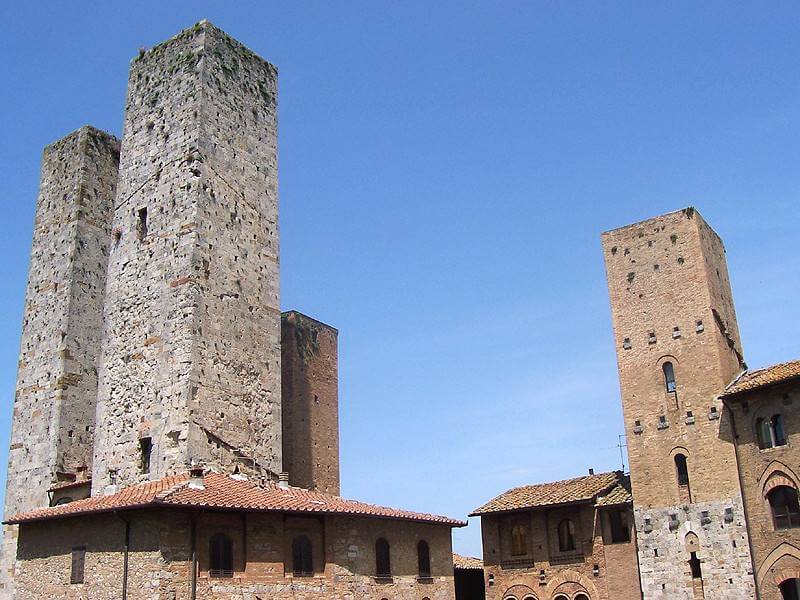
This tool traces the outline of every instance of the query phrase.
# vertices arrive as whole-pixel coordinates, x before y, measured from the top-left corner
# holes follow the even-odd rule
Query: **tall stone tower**
[[[114,137],[90,127],[84,127],[44,149],[25,304],[12,427],[5,504],[5,516],[49,505],[48,489],[57,481],[67,481],[91,470],[97,387],[97,372],[112,206],[117,178],[119,143]],[[16,527],[6,525],[4,533],[0,595],[9,595],[9,573],[16,551]]]
[[[131,68],[113,226],[104,317],[103,356],[99,382],[93,494],[103,494],[134,483],[184,470],[191,461],[270,478],[281,470],[281,393],[278,216],[276,69],[211,24],[202,22],[136,58]]]
[[[282,325],[282,373],[283,463],[291,485],[338,495],[340,488],[338,409],[338,330],[295,311],[283,312]]]
[[[729,419],[718,397],[726,385],[745,368],[722,241],[692,207],[602,234],[610,297],[629,455],[643,594],[648,599],[715,598],[754,598],[752,570]]]

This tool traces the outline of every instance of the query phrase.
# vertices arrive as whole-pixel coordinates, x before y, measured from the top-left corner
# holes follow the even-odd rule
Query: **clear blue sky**
[[[693,203],[725,240],[747,361],[754,367],[800,356],[798,249],[800,178],[800,8],[796,3],[674,2],[341,2],[8,2],[3,4],[0,73],[2,235],[0,239],[0,461],[5,462],[41,147],[87,122],[120,135],[129,61],[141,46],[153,45],[206,17],[280,67],[280,175],[283,308],[296,308],[339,328],[343,495],[375,502],[460,516],[511,486],[620,467],[617,439],[623,428],[599,233],[605,230]],[[453,536],[458,552],[480,554],[478,521]]]

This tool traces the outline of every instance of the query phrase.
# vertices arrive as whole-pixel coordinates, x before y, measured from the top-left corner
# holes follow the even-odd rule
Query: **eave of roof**
[[[422,522],[451,527],[465,527],[467,522],[442,516],[395,509],[344,499],[338,496],[296,488],[282,488],[273,483],[262,487],[243,478],[212,473],[203,476],[202,486],[191,486],[188,474],[177,475],[123,489],[115,494],[104,496],[96,496],[62,505],[30,511],[12,516],[5,523],[14,524],[146,508],[190,508],[221,511],[358,516],[368,518]]]
[[[795,381],[800,380],[800,360],[796,360],[777,364],[754,370],[747,370],[739,374],[725,389],[720,398],[725,401],[738,399],[749,393]]]

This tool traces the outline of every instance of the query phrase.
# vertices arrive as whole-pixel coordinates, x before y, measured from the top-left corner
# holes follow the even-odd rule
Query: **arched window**
[[[779,413],[768,418],[761,418],[757,419],[755,427],[759,448],[764,449],[786,445],[786,438],[783,417]]]
[[[780,584],[780,589],[783,600],[800,600],[800,579],[794,578],[795,579],[790,579]]]
[[[293,573],[295,577],[308,577],[313,576],[313,559],[312,544],[309,538],[305,534],[297,537],[293,540],[292,547]]]
[[[585,594],[581,593],[577,595],[576,595],[574,600],[590,600],[588,596]]]
[[[422,539],[417,545],[418,557],[418,572],[420,578],[431,578],[430,551],[428,543]]]
[[[231,539],[223,534],[219,533],[212,536],[210,540],[209,563],[209,575],[213,577],[233,577],[233,545]]]
[[[676,391],[676,385],[674,369],[672,362],[665,362],[662,366],[664,376],[666,391],[672,393]]]
[[[514,556],[523,556],[528,554],[527,546],[527,531],[524,525],[518,524],[513,526],[511,533],[511,554]]]
[[[677,479],[679,486],[689,486],[689,478],[687,460],[686,456],[682,454],[676,454],[674,458]]]
[[[562,552],[575,551],[575,531],[573,522],[568,519],[563,519],[558,526],[558,532],[559,550]]]
[[[376,542],[375,546],[376,558],[376,575],[380,578],[391,578],[391,571],[390,548],[388,541],[383,538],[379,538]]]
[[[797,490],[787,486],[777,486],[768,493],[768,500],[772,511],[774,526],[776,530],[780,530],[800,527],[800,506],[798,502],[798,494]]]

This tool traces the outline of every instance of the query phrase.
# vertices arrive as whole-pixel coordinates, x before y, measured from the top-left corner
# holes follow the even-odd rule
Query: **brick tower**
[[[272,478],[281,470],[281,400],[278,217],[276,69],[205,20],[135,59],[130,73],[104,314],[103,359],[100,370],[93,489],[95,495],[186,469],[190,462]]]
[[[751,562],[729,419],[718,398],[727,384],[745,368],[722,241],[692,207],[602,234],[609,289],[632,481],[642,586],[645,599],[718,598],[754,598]]]
[[[114,137],[90,127],[84,127],[47,147],[43,153],[39,194],[37,201],[18,367],[5,502],[5,516],[49,505],[48,489],[55,483],[83,477],[91,470],[97,386],[97,362],[99,353],[103,298],[110,233],[111,209],[116,185],[120,143]],[[4,530],[0,596],[9,596],[9,573],[16,551],[16,528],[8,525]]]
[[[291,485],[338,495],[340,486],[339,463],[337,329],[295,311],[283,312],[282,325],[282,372],[283,463]]]

